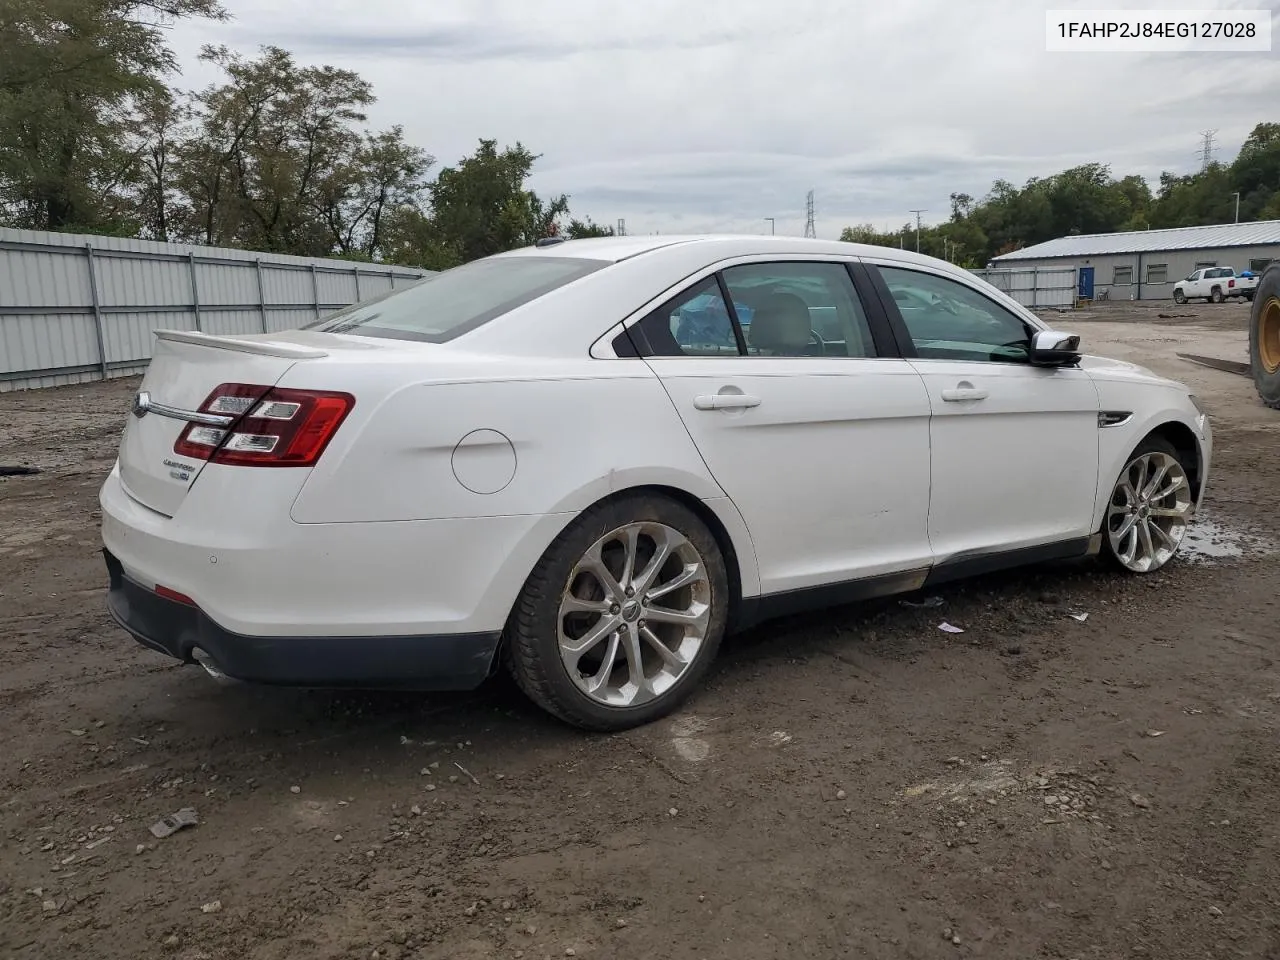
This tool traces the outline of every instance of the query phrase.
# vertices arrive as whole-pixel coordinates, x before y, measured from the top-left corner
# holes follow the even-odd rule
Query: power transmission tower
[[[807,238],[816,238],[815,215],[815,206],[814,191],[810,190],[807,195],[806,206],[807,217],[804,235]]]
[[[625,218],[619,218],[617,222],[617,230],[616,232],[618,236],[626,236]]]
[[[916,252],[920,252],[921,214],[928,208],[923,208],[909,211],[916,215]]]
[[[1216,130],[1210,130],[1202,133],[1201,163],[1201,171],[1206,170],[1212,161],[1213,154],[1216,149],[1215,144]]]

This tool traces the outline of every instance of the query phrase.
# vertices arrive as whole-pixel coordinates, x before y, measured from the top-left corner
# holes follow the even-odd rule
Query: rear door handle
[[[951,389],[943,390],[941,395],[943,400],[947,402],[954,402],[975,401],[984,399],[989,395],[986,390],[970,387],[958,387]]]
[[[703,395],[695,397],[693,403],[695,409],[702,410],[745,409],[760,405],[761,399],[754,396],[742,394],[717,394],[715,395]]]

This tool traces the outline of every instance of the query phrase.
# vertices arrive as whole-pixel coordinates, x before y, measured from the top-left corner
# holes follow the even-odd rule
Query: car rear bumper
[[[151,511],[128,494],[114,469],[101,489],[102,544],[122,566],[124,578],[152,593],[174,591],[190,598],[210,624],[232,636],[275,638],[285,643],[307,638],[449,637],[500,634],[523,583],[544,550],[572,517],[559,515],[487,517],[424,521],[295,524],[288,516],[286,492],[270,489],[271,476],[260,480],[256,499],[207,466],[173,518]]]
[[[499,632],[414,636],[321,636],[256,637],[233,633],[220,627],[197,607],[159,594],[128,578],[119,560],[105,547],[103,551],[109,575],[108,608],[112,618],[142,645],[187,663],[203,660],[220,673],[237,680],[282,685],[318,687],[364,687],[441,690],[470,690],[480,685],[492,671],[500,638]]]

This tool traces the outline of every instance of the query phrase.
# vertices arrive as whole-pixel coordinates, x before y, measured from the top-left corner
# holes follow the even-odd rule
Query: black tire
[[[1251,314],[1249,348],[1251,370],[1258,395],[1264,404],[1274,409],[1280,409],[1280,365],[1269,371],[1263,360],[1280,358],[1280,262],[1267,267],[1254,293]]]
[[[1157,436],[1147,436],[1131,453],[1126,459],[1124,467],[1111,484],[1113,498],[1121,479],[1139,458],[1149,453],[1163,453],[1177,460],[1190,479],[1193,465],[1186,463],[1182,455],[1164,438]],[[1165,568],[1167,562],[1152,570],[1144,572],[1134,571],[1125,566],[1117,554],[1108,535],[1108,517],[1105,513],[1099,532],[1102,538],[1102,557],[1108,565],[1131,575],[1138,576],[1156,572]]]
[[[1213,303],[1222,303],[1224,298],[1221,288],[1215,286],[1211,291],[1209,301]]]
[[[1181,290],[1174,290],[1173,297],[1174,302],[1180,305],[1184,304],[1188,301],[1185,295]]]
[[[690,509],[661,495],[627,494],[597,505],[584,512],[551,544],[526,581],[508,621],[503,643],[506,666],[523,692],[538,706],[571,725],[594,731],[626,730],[656,720],[678,708],[699,684],[716,655],[725,630],[730,602],[729,582],[724,557],[712,532]],[[601,538],[627,524],[641,521],[660,522],[680,532],[700,554],[710,586],[710,616],[703,644],[677,682],[660,696],[637,707],[613,707],[592,699],[575,684],[561,658],[558,640],[560,602],[573,570],[588,549]]]

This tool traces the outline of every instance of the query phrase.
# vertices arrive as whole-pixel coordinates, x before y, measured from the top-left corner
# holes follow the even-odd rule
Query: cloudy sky
[[[625,217],[629,233],[769,230],[764,218],[775,217],[778,233],[802,233],[806,191],[815,189],[818,236],[834,238],[845,224],[900,225],[923,207],[925,222],[945,218],[951,191],[983,195],[995,178],[1020,182],[1085,161],[1108,162],[1115,173],[1189,172],[1197,167],[1200,132],[1216,128],[1219,159],[1230,160],[1255,122],[1280,119],[1273,108],[1280,85],[1280,53],[1232,54],[1046,53],[1045,9],[1103,7],[1105,2],[1009,0],[554,0],[223,0],[235,17],[229,24],[182,24],[170,37],[185,67],[179,85],[198,88],[218,77],[195,59],[202,43],[223,43],[251,55],[263,43],[289,48],[301,62],[353,68],[372,82],[379,99],[369,118],[375,126],[404,125],[407,136],[448,165],[472,151],[481,137],[525,145],[541,156],[532,184],[540,193],[568,193],[574,214],[611,224]],[[1277,11],[1280,0],[1206,0],[1159,3],[1110,1],[1133,9],[1241,7]]]

